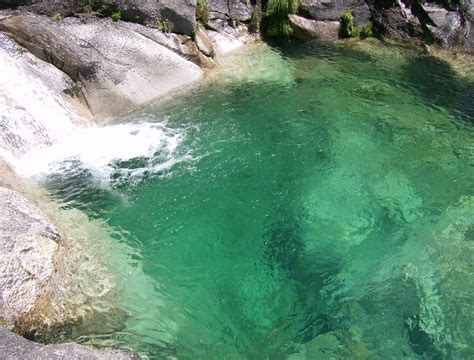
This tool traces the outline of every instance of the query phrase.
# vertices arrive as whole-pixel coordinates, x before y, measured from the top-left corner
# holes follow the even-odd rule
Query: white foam
[[[177,147],[185,137],[185,130],[181,129],[177,130],[167,128],[163,123],[127,123],[100,127],[78,128],[72,133],[48,147],[31,151],[20,158],[14,163],[18,173],[28,177],[55,172],[66,172],[71,171],[78,167],[88,170],[96,176],[103,180],[109,180],[111,172],[119,172],[124,175],[133,176],[141,175],[145,172],[158,172],[168,169],[178,162],[191,158],[190,153],[176,154]],[[116,162],[128,161],[140,158],[140,165],[129,168],[126,165],[122,166]]]

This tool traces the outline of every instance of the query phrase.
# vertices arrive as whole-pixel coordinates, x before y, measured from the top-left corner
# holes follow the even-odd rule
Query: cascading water
[[[146,171],[160,171],[188,158],[190,154],[183,154],[175,158],[173,154],[178,144],[183,140],[184,132],[167,130],[164,124],[142,122],[138,124],[127,124],[98,127],[80,114],[84,110],[76,99],[71,98],[64,93],[74,88],[74,83],[63,73],[53,66],[38,59],[17,45],[4,34],[0,33],[0,67],[2,71],[0,82],[0,155],[15,166],[17,172],[25,176],[29,176],[77,167],[91,171],[105,179],[118,172],[139,175]],[[147,159],[152,157],[160,152],[162,156],[161,161],[148,162],[139,168],[129,169],[120,167],[117,162],[141,157]]]
[[[0,155],[11,161],[32,150],[47,146],[71,134],[78,126],[87,126],[88,121],[75,113],[74,106],[63,94],[63,90],[72,87],[73,83],[68,77],[53,66],[38,59],[17,45],[4,34],[0,32],[0,66],[2,73],[0,80]]]

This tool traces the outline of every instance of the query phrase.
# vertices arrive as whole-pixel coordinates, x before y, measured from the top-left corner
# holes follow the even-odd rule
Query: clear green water
[[[183,159],[161,171],[148,171],[148,165],[165,163],[171,155],[161,148],[152,157],[113,162],[110,177],[99,179],[87,170],[67,170],[49,175],[45,182],[52,195],[86,212],[92,218],[102,219],[115,230],[117,241],[130,248],[129,264],[119,264],[111,255],[109,261],[122,286],[119,306],[128,313],[121,328],[101,333],[99,322],[91,333],[78,339],[84,343],[128,346],[153,359],[467,359],[474,358],[474,142],[473,138],[474,86],[470,79],[457,76],[446,64],[416,50],[387,45],[341,46],[307,43],[269,49],[256,46],[227,61],[226,69],[189,95],[127,117],[123,122],[165,122],[168,133],[184,135],[172,157]],[[136,276],[128,269],[139,269],[141,276]],[[139,175],[130,175],[130,169],[139,169]]]

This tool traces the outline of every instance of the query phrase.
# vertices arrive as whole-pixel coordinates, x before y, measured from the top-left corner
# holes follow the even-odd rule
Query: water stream
[[[131,347],[148,358],[211,359],[462,359],[474,358],[474,267],[474,137],[474,81],[456,74],[447,64],[411,47],[366,43],[362,45],[331,45],[314,42],[270,48],[259,44],[223,60],[224,67],[191,94],[129,115],[106,127],[84,129],[46,149],[28,154],[16,163],[20,172],[36,178],[64,207],[82,210],[92,219],[101,220],[114,231],[122,252],[129,250],[127,265],[111,251],[107,260],[120,285],[118,304],[127,314],[120,328],[100,330],[100,324],[72,339],[61,333],[57,337],[89,344]]]

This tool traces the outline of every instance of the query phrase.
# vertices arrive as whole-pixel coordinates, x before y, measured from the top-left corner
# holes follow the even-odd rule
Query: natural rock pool
[[[109,251],[107,261],[120,287],[115,306],[120,308],[121,325],[111,330],[102,316],[82,331],[66,331],[57,336],[82,343],[131,347],[150,358],[211,359],[462,359],[474,358],[474,188],[474,137],[474,84],[472,77],[456,74],[447,64],[414,48],[372,43],[331,45],[314,42],[271,49],[258,44],[224,61],[223,69],[192,93],[130,115],[113,126],[85,131],[56,150],[36,155],[49,163],[48,175],[40,178],[52,196],[64,202],[64,207],[77,208],[108,226],[117,248]]]

